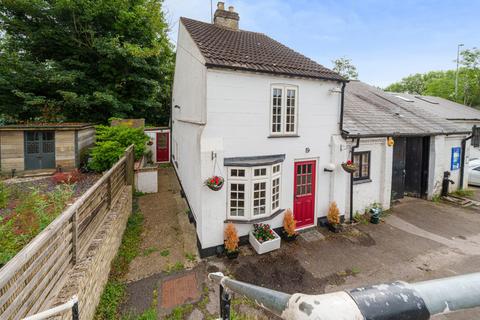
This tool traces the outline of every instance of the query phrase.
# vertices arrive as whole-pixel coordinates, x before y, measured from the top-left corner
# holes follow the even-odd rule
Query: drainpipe
[[[344,102],[345,92],[346,82],[344,82],[342,83],[341,94],[341,102],[340,119],[340,133],[343,133],[343,127],[344,109]]]
[[[459,189],[463,189],[464,176],[465,160],[466,146],[466,142],[469,140],[474,136],[472,135],[469,136],[461,140],[461,154],[460,181]]]
[[[354,173],[350,173],[350,223],[354,222],[353,221],[353,191],[354,179],[353,177]],[[355,149],[359,147],[360,139],[361,138],[357,138],[356,143],[355,145],[351,147],[351,156],[350,160],[352,161],[353,164],[354,158],[354,153]],[[353,139],[352,142],[353,144]]]

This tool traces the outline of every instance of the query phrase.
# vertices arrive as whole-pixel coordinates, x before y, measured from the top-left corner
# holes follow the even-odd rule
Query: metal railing
[[[70,300],[63,304],[44,311],[28,317],[27,317],[22,320],[44,320],[56,316],[63,314],[71,309],[72,320],[79,320],[78,303],[78,296],[73,296]]]
[[[220,285],[220,311],[221,319],[230,320],[230,310],[231,294],[236,293],[253,300],[260,306],[268,310],[283,319],[290,320],[299,319],[347,320],[380,319],[384,320],[395,319],[406,319],[427,320],[432,316],[480,306],[480,273],[476,273],[409,284],[401,281],[350,290],[318,295],[309,295],[298,293],[292,295],[249,284],[226,277],[221,273],[210,273],[209,278]]]

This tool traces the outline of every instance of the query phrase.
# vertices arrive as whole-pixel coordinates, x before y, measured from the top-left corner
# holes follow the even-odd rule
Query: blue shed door
[[[25,169],[28,170],[47,169],[51,169],[55,168],[55,135],[54,131],[25,131]]]

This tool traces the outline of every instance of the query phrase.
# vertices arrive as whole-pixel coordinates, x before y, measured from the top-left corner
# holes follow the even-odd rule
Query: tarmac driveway
[[[333,234],[322,228],[311,230],[306,233],[321,233],[327,238],[310,240],[305,234],[292,243],[282,243],[282,249],[259,257],[245,247],[242,256],[233,262],[223,260],[226,271],[231,273],[239,280],[290,293],[299,292],[316,294],[399,280],[413,282],[474,272],[478,272],[480,265],[480,211],[455,207],[451,205],[410,198],[406,198],[392,209],[391,213],[380,225],[360,224],[342,234]],[[435,319],[480,319],[480,308],[435,317]]]

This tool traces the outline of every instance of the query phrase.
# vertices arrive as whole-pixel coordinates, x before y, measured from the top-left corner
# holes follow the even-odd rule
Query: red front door
[[[157,153],[156,158],[157,156],[157,162],[168,162],[169,160],[169,133],[167,132],[158,132],[156,141],[157,147]]]
[[[304,161],[295,163],[294,196],[294,216],[297,221],[297,228],[308,226],[314,224],[315,193],[315,175],[316,161]]]

